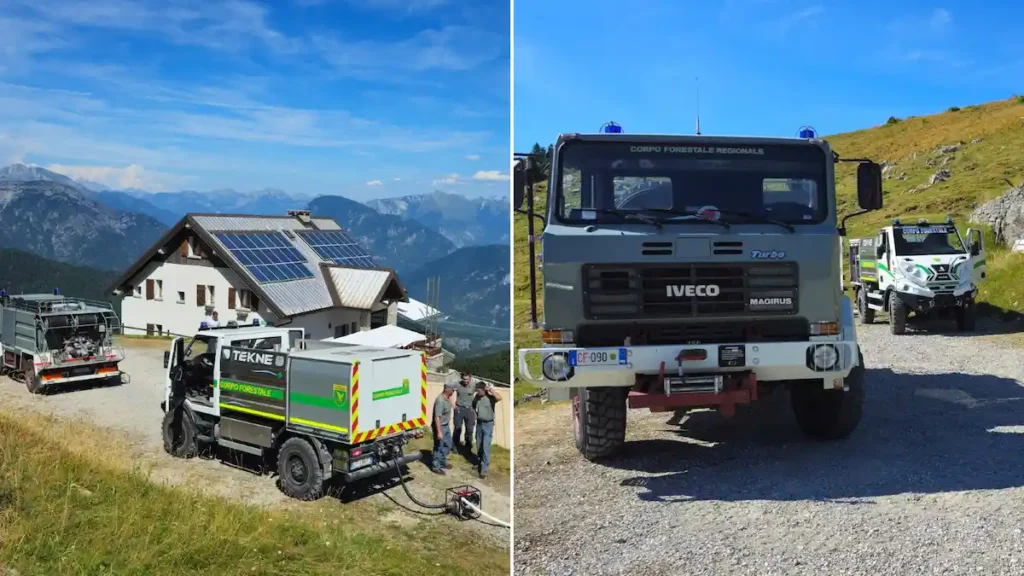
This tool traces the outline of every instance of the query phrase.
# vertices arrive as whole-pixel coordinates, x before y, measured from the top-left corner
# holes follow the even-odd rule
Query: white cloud
[[[938,8],[933,11],[928,23],[929,28],[936,31],[943,29],[951,23],[951,13],[947,10],[942,8]]]
[[[368,186],[382,186],[382,181],[380,180],[371,180],[366,182],[367,187]]]
[[[458,184],[461,180],[460,175],[454,173],[447,176],[433,180],[433,186],[449,185],[453,185]]]
[[[146,172],[143,166],[134,164],[121,168],[108,166],[66,165],[60,164],[49,164],[46,169],[68,176],[76,180],[96,182],[114,189],[137,188],[152,191],[162,191],[167,190],[169,185],[183,181],[181,177],[168,174]]]
[[[488,170],[484,171],[478,171],[472,176],[473,180],[486,181],[503,181],[509,179],[509,175],[496,170]]]
[[[396,178],[395,176],[394,181],[399,182],[397,181],[401,181],[401,178],[397,177]]]
[[[469,161],[476,161],[480,159],[480,155],[478,154],[472,154],[465,156],[465,159]]]

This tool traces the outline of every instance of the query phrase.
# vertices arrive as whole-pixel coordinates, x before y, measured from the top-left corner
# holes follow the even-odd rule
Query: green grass
[[[514,220],[513,255],[514,259],[514,287],[513,300],[514,328],[513,339],[515,352],[515,377],[513,385],[513,395],[516,400],[526,394],[533,394],[539,391],[536,387],[519,379],[518,360],[518,349],[536,347],[542,345],[540,331],[530,329],[530,303],[528,218],[525,214],[515,213]],[[539,214],[545,215],[547,198],[547,183],[540,183],[535,186],[535,203],[534,210]],[[543,319],[543,303],[538,289],[537,308],[538,323]],[[544,223],[534,217],[535,237],[540,238]],[[539,288],[542,284],[543,276],[541,269],[537,269],[536,281]],[[535,246],[536,254],[540,255],[541,249],[539,241]]]
[[[411,574],[508,574],[508,553],[483,541],[473,541],[470,546],[451,545],[467,541],[466,532],[453,524],[415,518],[405,523],[382,522],[383,506],[362,501],[344,505],[329,499],[311,503],[298,503],[286,510],[269,510],[227,501],[187,489],[158,486],[130,467],[131,455],[123,439],[87,426],[40,416],[13,417],[0,413],[0,574],[7,568],[25,576],[40,574],[132,574],[156,576],[190,574],[322,575]]]

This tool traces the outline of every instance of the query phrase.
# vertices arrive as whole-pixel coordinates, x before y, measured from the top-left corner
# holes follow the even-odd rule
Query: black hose
[[[449,506],[446,503],[435,505],[424,503],[417,499],[411,492],[406,485],[397,454],[401,454],[401,450],[395,450],[393,454],[393,461],[395,464],[401,486],[411,501],[423,508],[432,509],[445,509]]]

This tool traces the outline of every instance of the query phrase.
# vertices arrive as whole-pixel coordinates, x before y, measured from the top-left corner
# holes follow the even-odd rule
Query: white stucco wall
[[[197,305],[197,285],[214,286],[213,304],[222,324],[234,319],[241,324],[251,323],[252,315],[240,316],[238,311],[228,309],[228,289],[233,286],[237,292],[247,287],[232,269],[167,263],[160,265],[149,263],[133,281],[140,288],[133,297],[128,295],[123,299],[121,319],[127,334],[145,334],[148,323],[158,325],[164,333],[191,334],[197,330],[207,313],[206,307]],[[292,318],[291,322],[281,322],[266,308],[266,303],[260,301],[258,313],[268,323],[305,328],[307,338],[318,339],[336,337],[335,326],[356,323],[356,330],[368,330],[370,326],[370,313],[347,309],[330,309]],[[162,300],[146,300],[146,282],[149,279],[162,281]],[[184,292],[184,302],[179,302],[179,292]],[[394,323],[394,314],[389,314],[389,323]],[[240,296],[236,295],[236,306],[240,306]],[[212,301],[207,297],[208,305]]]

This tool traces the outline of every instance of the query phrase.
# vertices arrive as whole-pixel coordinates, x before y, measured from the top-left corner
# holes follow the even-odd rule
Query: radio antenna
[[[701,136],[700,124],[699,107],[700,103],[699,88],[699,77],[696,77],[695,80],[696,104],[696,134]]]

